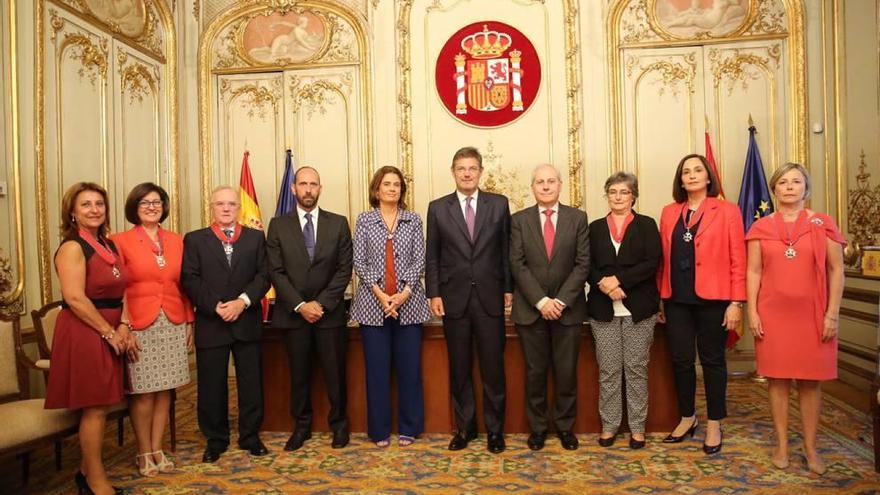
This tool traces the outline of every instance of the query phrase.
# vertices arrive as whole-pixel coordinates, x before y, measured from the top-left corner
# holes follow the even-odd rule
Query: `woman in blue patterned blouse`
[[[391,431],[391,374],[392,362],[397,374],[398,402],[398,445],[404,447],[412,444],[424,428],[424,409],[422,391],[421,358],[422,323],[430,319],[430,312],[421,279],[425,263],[425,252],[422,221],[417,214],[406,209],[404,198],[407,188],[403,173],[394,166],[385,166],[376,171],[370,183],[369,200],[373,209],[358,215],[354,237],[354,268],[360,280],[352,305],[351,317],[361,325],[366,367],[367,389],[368,435],[381,449],[389,446]]]

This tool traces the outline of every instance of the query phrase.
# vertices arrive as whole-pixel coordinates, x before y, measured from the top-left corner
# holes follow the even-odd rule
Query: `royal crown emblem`
[[[462,29],[446,42],[437,63],[437,85],[445,106],[458,118],[470,124],[485,126],[502,125],[519,117],[534,99],[540,80],[540,64],[533,46],[518,30],[505,24],[489,21],[470,25]],[[529,91],[524,91],[525,68],[526,62],[529,67]],[[451,76],[454,87],[450,89],[443,79]]]

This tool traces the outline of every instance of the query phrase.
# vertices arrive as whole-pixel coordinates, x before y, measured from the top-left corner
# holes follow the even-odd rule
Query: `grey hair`
[[[538,171],[549,168],[553,170],[556,174],[557,178],[561,184],[562,180],[562,176],[558,168],[553,165],[548,163],[543,163],[545,164],[540,164],[533,168],[531,173],[531,177],[530,184],[534,184],[535,179]]]
[[[617,184],[625,183],[632,193],[633,205],[639,196],[638,178],[634,174],[624,171],[618,171],[607,178],[604,184],[604,191],[606,196],[610,187]]]
[[[239,191],[239,190],[233,186],[224,184],[225,185],[220,185],[214,188],[211,193],[211,197],[212,197],[217,193],[223,190],[229,190],[238,195]]]

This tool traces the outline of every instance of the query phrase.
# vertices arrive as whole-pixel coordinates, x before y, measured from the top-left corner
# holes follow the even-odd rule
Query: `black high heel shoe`
[[[694,436],[699,424],[698,420],[696,416],[692,425],[683,435],[679,436],[675,436],[671,433],[663,439],[663,443],[679,443],[683,441],[687,435],[692,437]]]
[[[77,471],[77,472],[74,478],[75,483],[77,486],[79,495],[94,495],[94,491],[89,487],[87,480],[85,476],[81,471]],[[114,495],[122,495],[125,493],[123,489],[114,486]]]
[[[715,454],[721,451],[723,444],[723,430],[720,433],[720,440],[718,444],[713,446],[710,446],[704,443],[703,446],[703,450],[705,454],[710,455]]]

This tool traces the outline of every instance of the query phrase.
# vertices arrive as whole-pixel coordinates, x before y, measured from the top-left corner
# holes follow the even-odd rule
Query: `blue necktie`
[[[315,232],[311,213],[306,213],[305,216],[306,220],[306,224],[303,229],[303,233],[305,246],[311,262],[313,258],[315,246]]]

